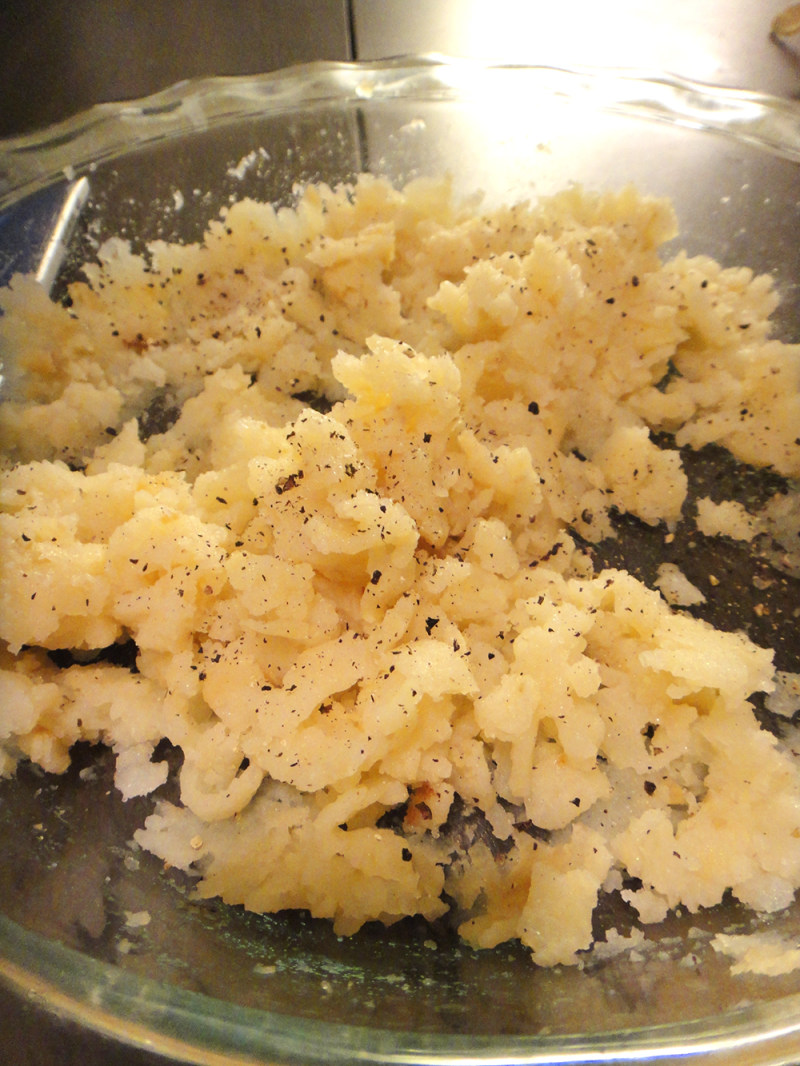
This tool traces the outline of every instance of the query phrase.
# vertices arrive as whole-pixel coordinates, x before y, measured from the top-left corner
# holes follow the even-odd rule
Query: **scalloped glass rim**
[[[53,1010],[123,1042],[149,1048],[174,1059],[200,1064],[287,1062],[342,1064],[353,1061],[458,1066],[630,1063],[645,1062],[665,1066],[677,1056],[713,1066],[745,1062],[750,1066],[794,1062],[800,1042],[800,994],[691,1022],[604,1032],[582,1038],[433,1035],[319,1022],[237,1006],[157,981],[142,979],[26,930],[0,915],[0,979]],[[26,136],[0,141],[0,210],[65,177],[71,178],[144,146],[231,124],[245,118],[298,112],[328,104],[356,108],[391,100],[468,101],[500,87],[526,83],[541,93],[607,111],[723,135],[793,162],[800,162],[800,106],[794,102],[635,71],[506,66],[429,56],[392,59],[372,64],[315,63],[255,77],[205,79],[180,83],[143,100],[99,105],[63,123]]]
[[[190,132],[211,129],[245,117],[294,111],[328,102],[383,100],[402,97],[428,101],[481,97],[491,86],[523,78],[538,91],[587,103],[599,110],[633,114],[730,136],[791,160],[800,161],[800,104],[767,95],[706,85],[666,75],[619,69],[503,65],[429,55],[363,63],[316,62],[258,76],[206,78],[182,82],[141,100],[98,105],[63,122],[34,133],[0,141],[0,209],[66,175],[70,176],[148,143],[173,139]]]

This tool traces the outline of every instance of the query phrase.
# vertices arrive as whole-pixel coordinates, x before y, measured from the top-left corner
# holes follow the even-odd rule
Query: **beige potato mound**
[[[23,757],[62,773],[77,740],[103,741],[117,752],[117,784],[124,797],[152,792],[166,779],[166,765],[150,758],[163,737],[183,750],[179,806],[159,799],[136,840],[170,864],[200,874],[199,892],[259,911],[306,907],[347,935],[368,921],[441,916],[454,901],[464,939],[480,947],[519,937],[540,965],[575,964],[592,943],[592,915],[601,892],[635,877],[625,896],[647,924],[679,905],[692,910],[717,904],[727,890],[758,912],[784,909],[800,884],[800,783],[796,763],[756,721],[748,697],[773,688],[772,652],[670,609],[664,598],[622,571],[595,573],[577,543],[610,535],[612,506],[654,525],[676,523],[688,489],[679,454],[654,445],[651,430],[672,431],[679,445],[719,442],[740,458],[794,478],[800,474],[800,349],[770,339],[768,318],[777,302],[766,279],[683,254],[664,265],[657,250],[676,230],[671,206],[629,190],[598,196],[574,188],[540,203],[486,211],[453,202],[447,182],[416,182],[401,191],[365,176],[350,189],[306,188],[290,211],[245,201],[233,205],[196,246],[153,245],[148,264],[112,240],[66,308],[52,303],[30,278],[17,278],[1,298],[0,345],[13,356],[12,397],[0,410],[3,468],[0,526],[0,770],[8,776]],[[480,810],[500,848],[478,839],[454,856],[448,815]],[[136,644],[138,673],[92,658],[91,652],[131,638]],[[173,424],[145,433],[143,410],[173,408]],[[69,648],[88,662],[57,670],[46,652]]]

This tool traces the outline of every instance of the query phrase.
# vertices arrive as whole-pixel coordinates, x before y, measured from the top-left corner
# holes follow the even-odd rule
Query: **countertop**
[[[559,66],[607,65],[666,72],[703,82],[765,92],[800,100],[800,35],[782,44],[769,37],[772,19],[786,4],[779,0],[673,0],[644,4],[639,0],[578,0],[556,5],[537,0],[293,0],[127,0],[36,0],[4,0],[0,13],[0,137],[26,133],[104,100],[138,97],[185,78],[204,75],[254,73],[314,59],[366,59],[425,52]],[[0,1061],[12,1066],[156,1066],[164,1060],[145,1049],[122,1048],[97,1035],[80,1032],[72,1023],[50,1016],[32,1001],[0,988]]]

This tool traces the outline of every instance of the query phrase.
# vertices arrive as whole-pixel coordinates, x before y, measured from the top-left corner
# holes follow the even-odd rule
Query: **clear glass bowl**
[[[259,917],[213,903],[191,902],[184,884],[126,846],[148,803],[115,798],[108,754],[79,751],[72,771],[55,780],[23,766],[15,781],[0,782],[0,975],[15,988],[80,1023],[175,1059],[193,1062],[500,1064],[634,1062],[665,1063],[683,1055],[699,1063],[763,1065],[800,1061],[800,975],[735,977],[709,944],[714,932],[764,926],[730,905],[697,915],[677,914],[648,934],[659,942],[641,957],[589,961],[584,969],[539,970],[514,945],[478,953],[412,921],[345,940],[303,915]],[[482,189],[490,202],[534,197],[576,182],[595,188],[634,182],[648,192],[670,195],[678,208],[682,247],[773,274],[784,299],[775,330],[785,339],[798,339],[800,262],[800,109],[793,103],[628,72],[501,67],[429,57],[360,65],[316,64],[261,77],[187,82],[141,102],[101,106],[43,133],[0,143],[0,282],[14,270],[36,269],[55,290],[107,235],[191,240],[232,196],[289,202],[296,182],[346,180],[367,169],[400,184],[421,174],[451,174],[459,194]],[[773,633],[785,668],[799,669],[796,624]],[[800,905],[764,925],[800,943]],[[147,927],[130,920],[144,910],[152,917]]]

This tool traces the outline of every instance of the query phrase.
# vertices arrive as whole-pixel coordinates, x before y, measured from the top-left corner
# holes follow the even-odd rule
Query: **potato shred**
[[[452,913],[465,941],[484,948],[518,937],[540,965],[575,964],[593,943],[592,916],[602,893],[618,889],[644,924],[680,905],[692,911],[718,903],[727,891],[758,912],[786,908],[800,882],[800,785],[796,762],[757,721],[748,698],[773,689],[773,655],[741,634],[716,631],[622,570],[594,572],[585,545],[613,535],[613,508],[666,531],[678,521],[688,490],[678,447],[720,443],[741,460],[792,478],[800,474],[800,349],[771,339],[769,317],[777,302],[768,279],[683,254],[663,263],[658,250],[677,230],[671,205],[629,189],[601,195],[572,188],[541,202],[494,209],[456,202],[446,181],[418,181],[401,190],[366,175],[348,188],[309,186],[284,210],[244,199],[226,210],[197,245],[152,244],[144,258],[112,239],[58,305],[30,278],[18,277],[2,295],[0,334],[12,396],[2,405],[0,772],[9,776],[24,757],[57,774],[66,770],[75,741],[103,742],[116,752],[116,782],[123,798],[155,792],[168,776],[157,747],[166,739],[182,753],[179,803],[158,796],[136,841],[171,865],[197,875],[198,893],[263,912],[302,907],[349,935],[367,922]],[[134,647],[135,669],[108,653]],[[674,448],[656,446],[654,431],[673,434]]]

